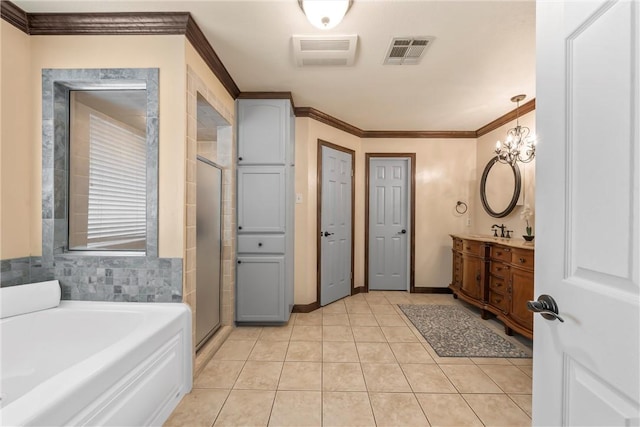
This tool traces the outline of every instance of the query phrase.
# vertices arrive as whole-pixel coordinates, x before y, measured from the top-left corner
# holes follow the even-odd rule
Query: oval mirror
[[[521,189],[521,177],[519,167],[503,163],[498,161],[497,155],[489,161],[486,166],[481,177],[480,190],[481,202],[486,212],[491,216],[497,218],[501,218],[507,216],[515,207],[519,198]]]

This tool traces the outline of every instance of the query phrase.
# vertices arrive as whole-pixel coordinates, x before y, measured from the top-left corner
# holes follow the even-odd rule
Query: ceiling
[[[535,97],[535,0],[440,0],[355,0],[344,21],[331,31],[315,29],[306,19],[295,0],[132,1],[124,0],[42,1],[16,0],[16,4],[27,12],[189,11],[242,91],[291,91],[296,106],[312,107],[364,130],[475,130],[513,109],[512,96],[521,93],[528,94],[525,102]],[[300,67],[295,66],[291,37],[293,35],[357,34],[359,39],[354,67]],[[392,37],[431,36],[436,37],[419,65],[382,65]]]

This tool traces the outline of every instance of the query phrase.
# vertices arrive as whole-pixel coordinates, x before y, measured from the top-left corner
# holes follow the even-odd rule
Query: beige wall
[[[0,66],[0,92],[2,93],[0,111],[0,259],[8,259],[29,256],[31,231],[30,216],[35,210],[40,214],[40,206],[35,206],[31,197],[33,145],[31,142],[37,129],[32,123],[32,99],[29,95],[32,86],[31,73],[31,58],[30,54],[31,40],[26,34],[0,19],[2,59]]]
[[[363,139],[363,149],[364,153],[416,153],[416,167],[415,258],[415,287],[447,287],[451,280],[451,240],[448,233],[467,232],[466,221],[469,213],[462,215],[456,213],[455,208],[458,200],[469,204],[476,179],[476,139]]]
[[[480,199],[480,180],[484,169],[489,160],[495,156],[495,145],[498,140],[504,141],[508,130],[514,127],[517,122],[513,121],[479,138],[477,145],[477,161],[476,166],[477,180],[473,195],[474,202],[472,211],[473,215],[472,228],[474,233],[487,235],[491,233],[491,225],[496,224],[503,224],[513,231],[516,239],[523,240],[521,236],[525,234],[526,222],[519,217],[524,204],[528,204],[535,213],[535,160],[526,164],[519,164],[523,183],[521,204],[517,206],[509,215],[503,218],[494,218],[488,215],[483,208]],[[523,116],[520,120],[520,125],[529,127],[532,133],[535,133],[535,111]],[[512,195],[512,189],[505,188],[505,192],[509,190]],[[535,225],[530,221],[532,226],[535,234]]]
[[[41,69],[46,68],[160,68],[159,107],[160,111],[159,164],[159,257],[183,257],[183,247],[185,148],[186,120],[184,112],[186,108],[185,39],[182,35],[163,36],[31,36],[31,79],[27,93],[31,92],[31,101],[35,107],[26,115],[32,124],[31,131],[33,136],[27,140],[23,137],[24,144],[30,144],[32,152],[30,163],[20,166],[30,173],[31,186],[30,217],[30,255],[41,255]],[[3,90],[2,99],[8,98]],[[2,187],[3,197],[6,185]]]

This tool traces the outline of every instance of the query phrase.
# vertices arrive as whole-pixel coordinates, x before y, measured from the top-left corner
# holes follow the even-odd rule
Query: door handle
[[[327,237],[334,234],[335,233],[331,233],[326,231],[323,233],[324,237]]]
[[[406,234],[407,232],[407,230],[406,229],[402,229],[398,234]]]
[[[553,320],[557,319],[561,322],[565,321],[559,316],[557,303],[555,301],[551,296],[544,294],[540,295],[537,301],[528,301],[527,306],[528,310],[535,313],[540,313],[545,319],[554,321]]]

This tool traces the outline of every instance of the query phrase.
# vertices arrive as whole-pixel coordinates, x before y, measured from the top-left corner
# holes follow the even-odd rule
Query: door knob
[[[565,321],[559,316],[557,303],[555,301],[551,296],[544,294],[540,295],[537,301],[528,301],[527,306],[528,310],[535,313],[540,313],[545,319],[552,320],[558,319],[561,323]]]
[[[407,230],[406,229],[402,229],[399,233],[400,234],[406,234],[407,232]]]
[[[327,237],[334,234],[335,233],[332,233],[325,231],[324,234],[325,237]]]

